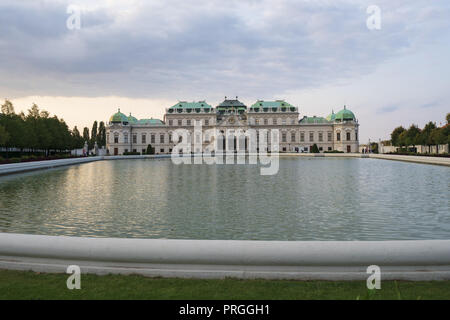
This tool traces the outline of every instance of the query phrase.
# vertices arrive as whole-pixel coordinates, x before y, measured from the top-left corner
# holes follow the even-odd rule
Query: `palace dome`
[[[347,109],[346,110],[346,106],[344,106],[344,109],[340,110],[335,116],[335,121],[341,122],[344,121],[355,121],[356,119],[356,118],[353,112]]]
[[[128,117],[124,114],[120,112],[120,108],[119,108],[117,113],[114,114],[110,117],[109,122],[112,123],[128,123],[129,121]]]

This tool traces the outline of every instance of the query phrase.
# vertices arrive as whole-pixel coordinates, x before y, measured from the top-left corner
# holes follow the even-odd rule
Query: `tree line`
[[[430,151],[431,146],[446,144],[450,144],[450,112],[446,116],[446,120],[447,124],[441,127],[437,127],[435,123],[431,122],[428,123],[421,129],[416,125],[413,124],[407,129],[401,126],[395,128],[391,134],[391,141],[392,145],[402,148],[407,148],[408,146],[412,146],[423,145],[428,146]]]
[[[48,111],[42,110],[34,103],[25,115],[24,111],[16,114],[12,103],[7,98],[1,106],[0,121],[0,147],[8,148],[16,148],[23,152],[45,152],[46,156],[53,152],[65,152],[72,149],[82,148],[87,140],[90,149],[93,148],[96,142],[99,147],[106,146],[106,130],[104,122],[97,123],[97,120],[93,124],[91,132],[89,132],[89,128],[84,127],[82,136],[76,125],[71,131],[64,120],[59,118],[55,115],[51,117]]]

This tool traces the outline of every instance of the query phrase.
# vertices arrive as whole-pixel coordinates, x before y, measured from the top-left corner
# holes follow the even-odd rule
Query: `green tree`
[[[396,128],[395,128],[391,134],[391,142],[393,146],[401,146],[400,139],[399,139],[401,134],[407,130],[404,127],[400,126]]]
[[[431,135],[431,140],[434,146],[435,144],[436,146],[436,153],[438,153],[438,145],[443,144],[447,144],[448,142],[448,137],[445,136],[445,132],[444,128],[436,128],[432,130]]]
[[[155,154],[155,150],[151,145],[150,143],[147,147],[146,154],[153,155],[151,154]]]
[[[413,125],[410,126],[406,134],[407,138],[406,142],[408,143],[407,146],[411,145],[415,148],[416,145],[420,144],[420,137],[421,131],[418,127],[418,126],[413,124]]]
[[[4,127],[0,125],[0,146],[6,146],[7,143],[10,137],[9,134]]]
[[[447,113],[446,118],[447,124],[450,124],[450,113]]]
[[[428,146],[428,153],[432,152],[431,151],[431,145],[433,145],[434,144],[432,140],[431,134],[434,129],[436,129],[436,125],[432,122],[430,120],[430,122],[426,124],[424,128],[422,130],[420,136],[420,140],[421,144]]]
[[[410,144],[408,138],[406,129],[405,131],[401,132],[397,139],[397,145],[395,146],[399,146],[401,148],[406,147]]]
[[[1,107],[1,112],[6,115],[9,115],[14,114],[14,108],[12,103],[7,99],[5,99],[5,101],[3,105]]]

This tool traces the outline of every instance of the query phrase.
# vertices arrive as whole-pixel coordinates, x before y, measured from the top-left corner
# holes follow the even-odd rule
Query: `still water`
[[[105,161],[0,177],[0,232],[99,237],[203,239],[282,240],[390,240],[413,239],[450,239],[450,168],[437,166],[371,159],[309,158],[281,158],[279,173],[273,176],[261,176],[258,165],[174,165],[169,159],[153,160],[148,159]]]

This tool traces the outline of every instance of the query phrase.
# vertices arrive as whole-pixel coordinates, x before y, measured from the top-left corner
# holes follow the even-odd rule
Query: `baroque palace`
[[[337,113],[333,112],[325,118],[316,116],[299,118],[299,109],[283,100],[269,101],[257,101],[249,108],[237,99],[224,99],[224,101],[214,108],[204,101],[194,102],[181,101],[166,110],[164,120],[154,119],[137,119],[131,115],[127,116],[118,110],[109,120],[106,133],[107,139],[107,154],[119,155],[129,152],[146,153],[148,145],[152,146],[155,154],[169,154],[178,142],[172,140],[173,131],[177,129],[186,129],[193,135],[195,122],[201,123],[203,132],[213,129],[222,134],[225,130],[232,130],[265,129],[269,131],[275,129],[279,129],[279,152],[310,152],[315,144],[320,152],[328,151],[357,152],[359,148],[358,135],[358,122],[354,114],[345,107]],[[203,133],[203,146],[211,143],[215,139]],[[192,147],[192,152],[202,152],[202,150],[196,150]],[[223,138],[223,150],[227,150]],[[195,139],[191,139],[193,146]]]

